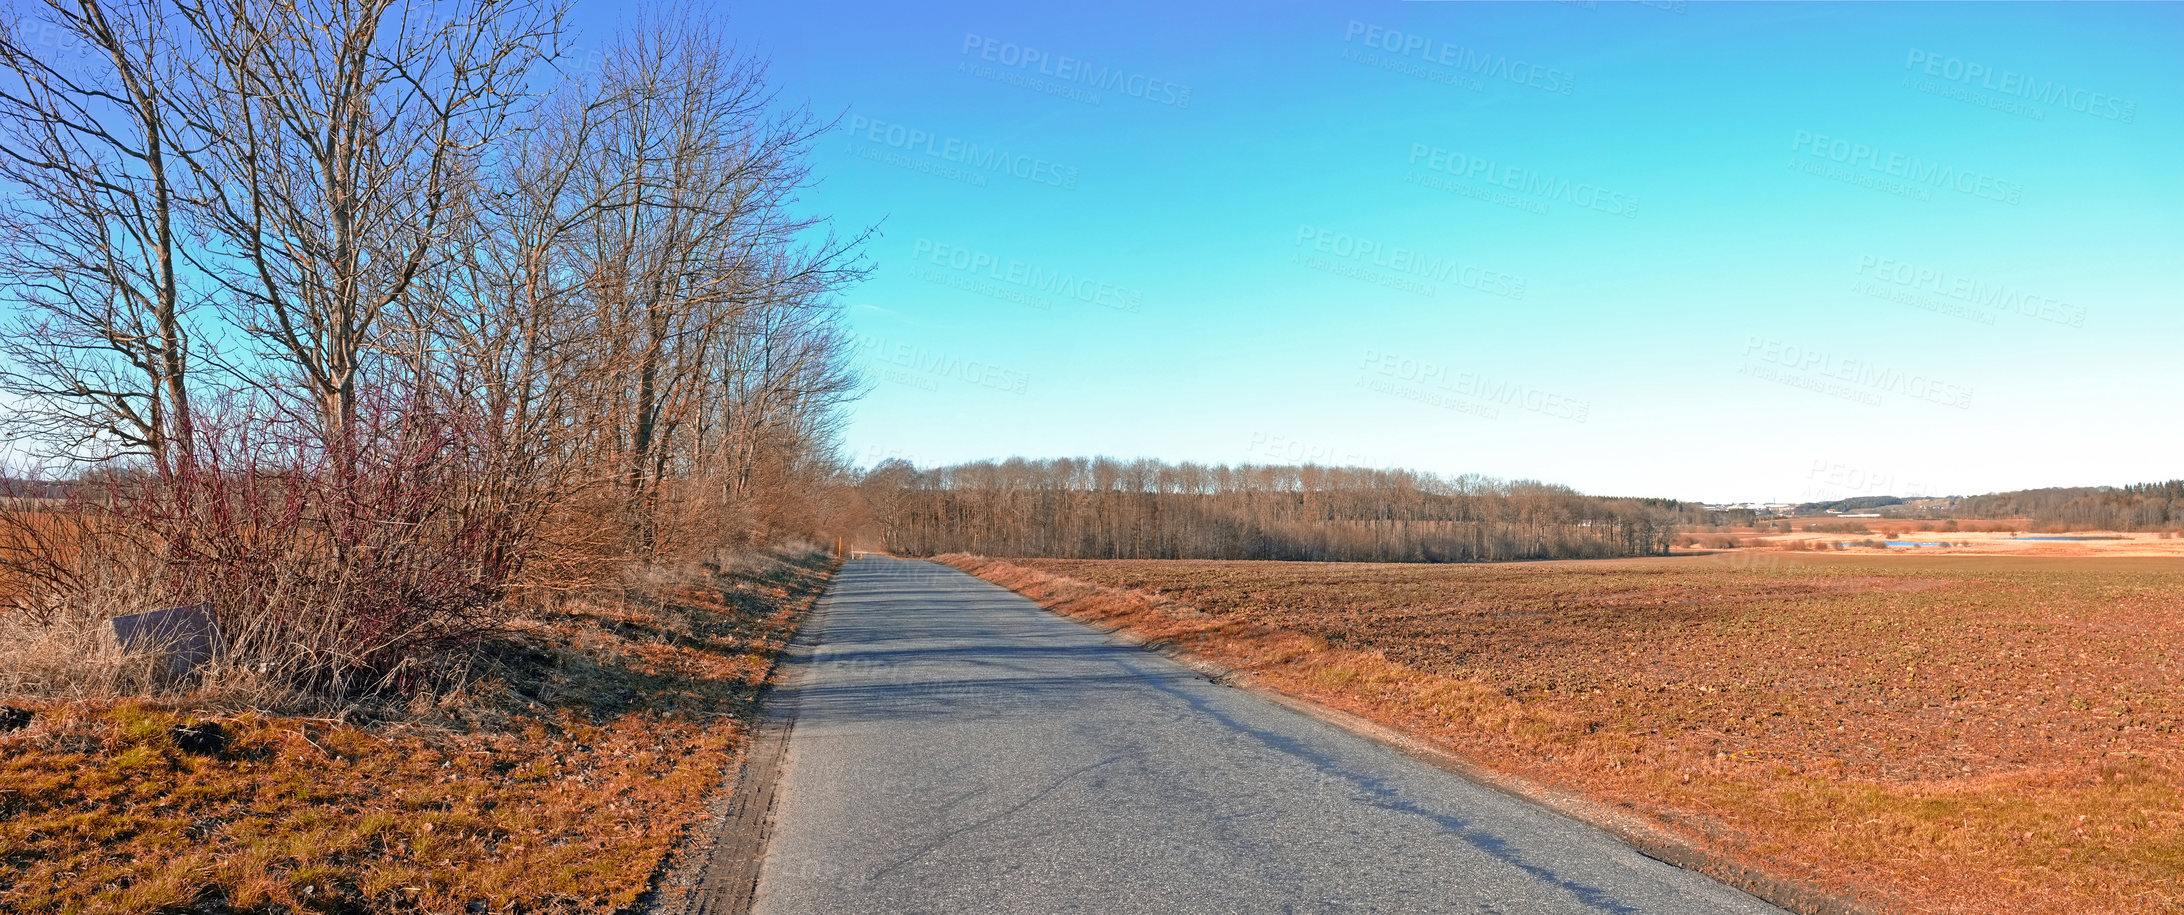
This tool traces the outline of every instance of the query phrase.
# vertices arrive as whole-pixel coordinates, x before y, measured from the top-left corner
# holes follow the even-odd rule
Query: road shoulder
[[[726,778],[708,807],[708,814],[670,855],[656,876],[650,899],[641,911],[649,915],[743,915],[753,910],[763,865],[776,823],[782,774],[796,717],[791,686],[812,653],[840,568],[803,617],[798,632],[776,658],[766,689],[759,697],[753,732],[744,758]]]

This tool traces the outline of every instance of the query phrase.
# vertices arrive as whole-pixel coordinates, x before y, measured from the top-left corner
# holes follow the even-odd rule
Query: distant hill
[[[1905,505],[1903,498],[1892,496],[1862,496],[1831,501],[1804,503],[1797,506],[1796,513],[1800,515],[1833,512],[1866,512],[1889,506]]]

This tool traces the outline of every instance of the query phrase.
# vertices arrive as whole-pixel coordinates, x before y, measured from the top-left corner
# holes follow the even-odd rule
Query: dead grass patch
[[[668,849],[704,814],[706,801],[743,750],[756,692],[835,565],[808,553],[732,563],[725,570],[659,577],[638,588],[571,599],[491,641],[473,659],[467,687],[356,721],[205,708],[190,701],[10,700],[38,713],[30,728],[0,736],[0,911],[61,913],[259,912],[605,912],[625,910],[640,898]],[[201,719],[220,722],[230,740],[216,755],[187,754],[175,746],[168,727]]]

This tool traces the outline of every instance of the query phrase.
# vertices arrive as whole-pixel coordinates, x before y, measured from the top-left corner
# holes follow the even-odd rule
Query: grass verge
[[[0,911],[54,913],[490,912],[498,913],[616,912],[635,906],[668,852],[697,820],[746,745],[757,698],[773,663],[838,565],[818,553],[748,556],[726,568],[657,575],[620,593],[571,599],[482,647],[465,688],[364,722],[194,708],[185,701],[9,701],[36,714],[29,726],[0,736]],[[217,723],[225,745],[212,753],[187,752],[176,743],[175,725]]]

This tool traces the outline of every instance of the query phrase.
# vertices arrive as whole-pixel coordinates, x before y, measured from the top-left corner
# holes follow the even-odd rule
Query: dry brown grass
[[[717,572],[649,576],[624,592],[576,598],[522,625],[474,657],[467,685],[360,722],[205,709],[203,700],[9,700],[39,713],[31,728],[0,736],[0,912],[605,912],[626,909],[644,893],[663,856],[693,822],[742,750],[755,694],[834,565],[814,555],[748,561]],[[214,757],[181,752],[167,732],[173,723],[216,720],[232,738]]]
[[[949,559],[1067,614],[1101,619],[1251,672],[1262,682],[1425,737],[1486,767],[1623,806],[1745,863],[1915,912],[2175,911],[2184,901],[2184,701],[2174,689],[2184,665],[2184,569],[2156,560],[1842,557],[1729,554],[1711,558],[1462,566]]]

